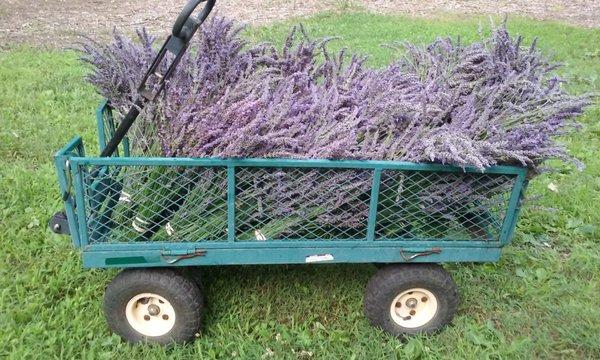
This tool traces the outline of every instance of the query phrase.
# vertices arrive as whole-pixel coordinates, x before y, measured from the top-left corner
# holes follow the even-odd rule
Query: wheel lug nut
[[[166,314],[163,314],[162,317],[163,320],[168,320],[169,318],[170,317]]]
[[[405,305],[410,308],[415,308],[417,306],[418,302],[418,300],[414,298],[410,298],[406,301]]]
[[[427,297],[423,297],[422,296],[421,301],[424,302],[428,301],[428,298]]]
[[[150,316],[148,315],[144,315],[144,320],[149,321],[150,320]]]
[[[148,314],[152,316],[155,316],[159,314],[160,313],[160,309],[157,305],[153,304],[152,304],[148,306]]]
[[[414,316],[416,313],[416,311],[414,310],[410,310],[409,314],[410,312],[410,315]]]

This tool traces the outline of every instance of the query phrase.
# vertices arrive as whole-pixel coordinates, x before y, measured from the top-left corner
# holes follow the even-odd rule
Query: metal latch
[[[423,251],[413,251],[401,249],[400,254],[405,261],[410,261],[418,257],[422,256],[426,256],[434,254],[438,254],[442,252],[441,248],[437,247],[434,247],[429,250]],[[407,255],[406,253],[410,253],[413,255],[407,256]]]
[[[174,264],[181,260],[185,259],[192,258],[199,256],[205,256],[207,250],[195,249],[170,249],[168,250],[163,250],[161,255],[165,262],[169,264]]]

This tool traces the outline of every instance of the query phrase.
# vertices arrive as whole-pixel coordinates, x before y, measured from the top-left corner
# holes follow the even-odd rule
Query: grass
[[[0,54],[0,242],[0,358],[156,358],[179,357],[210,358],[448,358],[600,358],[600,214],[600,105],[593,106],[582,119],[584,126],[579,135],[563,139],[571,151],[588,165],[585,171],[579,173],[564,165],[559,172],[535,178],[528,191],[532,198],[519,223],[516,237],[497,264],[448,266],[461,290],[462,303],[453,324],[436,336],[420,336],[401,342],[370,327],[362,314],[362,290],[375,269],[369,265],[356,265],[225,267],[205,270],[208,305],[204,334],[193,344],[166,349],[152,346],[129,346],[108,331],[101,309],[103,289],[117,271],[83,270],[78,252],[71,247],[69,238],[51,234],[45,226],[50,214],[61,208],[51,155],[73,135],[82,134],[91,154],[97,150],[93,111],[100,99],[82,79],[85,72],[74,53],[18,48]],[[311,35],[338,35],[342,38],[331,43],[334,48],[344,47],[369,55],[371,66],[382,66],[398,55],[378,45],[399,40],[428,41],[439,35],[461,36],[466,42],[477,39],[480,20],[487,29],[488,19],[421,20],[356,13],[318,15],[303,22]],[[555,59],[564,63],[563,75],[569,79],[574,92],[597,91],[600,84],[600,30],[581,29],[556,23],[510,19],[510,31],[524,35],[529,42],[537,35],[541,46]],[[250,38],[281,42],[291,22],[247,31]],[[555,193],[547,188],[551,182],[559,189]]]

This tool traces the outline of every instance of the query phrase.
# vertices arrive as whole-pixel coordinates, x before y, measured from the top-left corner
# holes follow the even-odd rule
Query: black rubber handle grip
[[[197,7],[201,2],[206,2],[205,6],[198,15],[196,19],[199,25],[205,20],[212,10],[216,0],[190,0],[184,7],[177,18],[174,24],[172,31],[173,36],[181,38],[183,34],[182,32],[186,23]]]

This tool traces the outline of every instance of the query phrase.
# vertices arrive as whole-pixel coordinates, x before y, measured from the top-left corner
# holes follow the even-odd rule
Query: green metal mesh
[[[175,242],[205,240],[221,241],[227,239],[226,176],[226,169],[222,168],[145,166],[135,166],[119,167],[105,167],[105,173],[100,176],[92,177],[93,169],[88,169],[85,173],[84,179],[86,199],[86,215],[90,242],[121,242],[158,240]]]
[[[82,168],[86,218],[89,243],[116,243],[136,241],[228,241],[227,167],[155,166],[112,166]],[[363,240],[367,238],[374,170],[363,169],[262,167],[236,167],[235,171],[234,218],[234,241]],[[498,241],[512,189],[516,179],[516,175],[441,172],[406,170],[383,170],[377,202],[377,215],[374,223],[374,240],[437,240],[441,241],[474,240]]]
[[[416,171],[393,171],[383,170],[378,207],[378,219],[375,233],[377,239],[383,240],[394,239],[473,240],[498,240],[513,185],[515,180],[514,176],[508,175],[469,173],[447,173]]]
[[[239,168],[236,173],[236,238],[240,240],[277,240],[300,239],[307,240],[360,239],[366,236],[367,220],[372,170],[363,170],[300,168]]]

